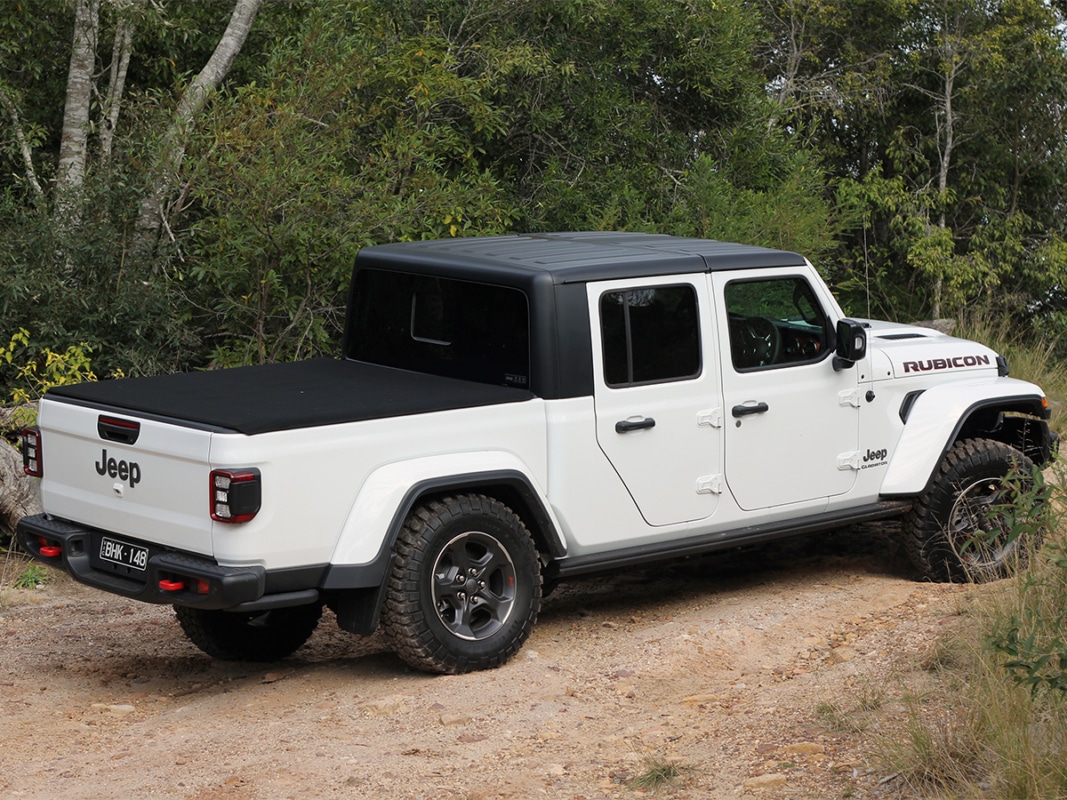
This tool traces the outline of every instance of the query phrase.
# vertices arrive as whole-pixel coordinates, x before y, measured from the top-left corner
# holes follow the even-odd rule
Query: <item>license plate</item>
[[[100,560],[142,571],[146,570],[149,552],[147,548],[116,540],[109,537],[102,537],[100,545],[99,554]]]

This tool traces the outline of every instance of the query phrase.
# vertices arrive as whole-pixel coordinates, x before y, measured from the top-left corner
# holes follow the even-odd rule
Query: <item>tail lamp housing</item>
[[[41,438],[41,430],[35,426],[23,430],[21,437],[23,464],[23,468],[26,475],[39,478],[43,476],[43,468]]]
[[[255,468],[228,470],[213,470],[210,475],[210,488],[211,518],[216,521],[229,524],[248,522],[256,516],[261,507],[262,491],[260,470]]]

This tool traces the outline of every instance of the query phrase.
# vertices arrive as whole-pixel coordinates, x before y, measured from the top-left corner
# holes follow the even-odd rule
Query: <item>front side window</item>
[[[725,293],[732,364],[740,372],[812,362],[822,359],[829,348],[829,329],[826,315],[808,282],[802,276],[780,278],[732,281],[726,285]]]
[[[517,289],[460,280],[364,268],[356,274],[349,335],[349,358],[398,368],[499,385],[529,388],[529,312],[525,294]]]
[[[678,380],[698,376],[701,370],[700,341],[696,294],[692,285],[650,287],[607,292],[600,297],[600,312],[605,383],[612,387]]]

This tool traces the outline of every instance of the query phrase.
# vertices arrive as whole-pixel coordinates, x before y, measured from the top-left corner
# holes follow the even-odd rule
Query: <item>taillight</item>
[[[254,518],[260,509],[262,493],[261,486],[261,474],[257,468],[235,470],[213,470],[210,476],[211,506],[211,518],[217,521],[227,523],[240,523],[249,521]]]
[[[24,471],[26,475],[39,478],[43,476],[43,467],[40,429],[36,427],[23,429],[21,439]]]

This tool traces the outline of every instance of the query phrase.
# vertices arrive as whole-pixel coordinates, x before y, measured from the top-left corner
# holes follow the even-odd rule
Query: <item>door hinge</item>
[[[697,479],[696,484],[696,490],[697,494],[721,494],[723,490],[722,487],[722,474],[716,474],[708,476],[704,476]]]
[[[863,395],[862,389],[857,388],[848,390],[844,390],[838,393],[839,401],[839,405],[844,406],[849,405],[856,408],[860,408]]]
[[[838,470],[854,470],[859,471],[861,467],[861,459],[862,455],[860,451],[852,451],[838,455]]]
[[[697,417],[698,426],[706,426],[714,428],[721,428],[723,419],[723,409],[721,407],[698,412]]]

